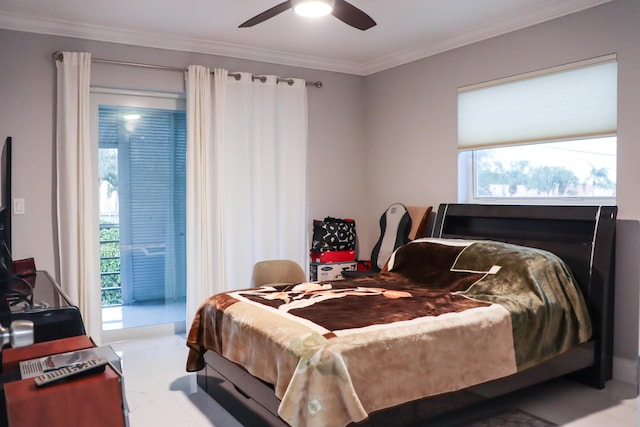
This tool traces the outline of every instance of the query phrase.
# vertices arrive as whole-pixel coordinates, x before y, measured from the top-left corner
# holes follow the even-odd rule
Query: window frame
[[[459,150],[458,155],[458,201],[462,203],[487,204],[512,204],[535,205],[616,205],[616,197],[573,197],[569,196],[555,197],[542,196],[532,197],[514,197],[476,196],[476,181],[477,173],[476,152],[486,148],[482,148],[477,150]],[[492,147],[495,148],[507,148],[510,146]],[[617,135],[610,135],[610,137],[617,137]],[[537,145],[536,144],[523,144],[526,145]]]
[[[512,147],[519,145],[526,146],[564,141],[577,141],[603,137],[616,137],[616,159],[617,157],[617,125],[606,133],[588,134],[579,133],[572,135],[560,134],[556,138],[538,135],[530,139],[512,140],[508,139],[500,140],[503,136],[500,131],[493,135],[497,138],[492,142],[488,140],[482,143],[461,141],[460,128],[461,122],[460,95],[478,90],[496,88],[518,82],[575,70],[578,71],[588,67],[615,63],[617,68],[617,54],[611,54],[599,57],[502,78],[458,88],[458,157],[457,161],[458,169],[458,201],[462,203],[495,204],[554,205],[610,205],[616,203],[616,196],[610,197],[579,197],[563,196],[559,197],[547,196],[515,197],[476,196],[477,181],[477,152],[486,149],[496,149]],[[617,105],[617,92],[613,98]]]

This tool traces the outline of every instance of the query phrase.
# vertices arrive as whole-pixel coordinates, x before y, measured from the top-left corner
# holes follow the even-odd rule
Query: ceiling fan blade
[[[344,0],[335,0],[335,4],[332,13],[336,18],[353,27],[364,31],[376,25],[376,22],[371,17],[361,10]]]
[[[273,7],[261,13],[241,24],[239,28],[251,27],[267,20],[291,8],[291,4],[290,0],[288,0]]]

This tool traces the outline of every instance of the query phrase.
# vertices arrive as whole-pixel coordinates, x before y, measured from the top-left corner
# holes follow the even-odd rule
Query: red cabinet
[[[35,384],[33,378],[10,382],[4,384],[8,426],[13,427],[32,427],[48,426],[52,427],[91,426],[104,426],[125,427],[126,419],[121,375],[108,364],[104,372],[83,377],[69,379],[59,383],[39,388]],[[8,349],[3,352],[3,367],[17,367],[17,362],[48,355],[93,347],[94,345],[87,336],[51,341],[19,349]]]

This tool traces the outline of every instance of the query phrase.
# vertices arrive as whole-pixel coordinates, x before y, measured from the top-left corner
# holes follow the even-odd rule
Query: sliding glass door
[[[106,93],[94,93],[94,108],[98,126],[100,197],[101,283],[103,314],[103,332],[163,325],[171,330],[184,329],[186,289],[186,244],[185,237],[186,215],[186,118],[183,99],[174,95],[146,94],[110,91]]]

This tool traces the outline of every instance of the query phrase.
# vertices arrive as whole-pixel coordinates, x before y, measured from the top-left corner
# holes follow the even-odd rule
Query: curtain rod
[[[130,62],[96,58],[92,58],[91,61],[95,62],[119,65],[141,67],[183,72],[188,70],[186,68],[167,66],[150,64]],[[323,84],[322,81],[317,81],[313,82],[309,81],[305,81],[305,86],[313,86],[317,88],[322,88]],[[63,52],[57,51],[52,54],[53,59],[57,61],[63,61]],[[286,83],[290,85],[294,83],[294,79],[289,79],[277,77],[277,83]],[[252,80],[259,80],[262,82],[266,82],[266,76],[262,76],[252,75]],[[228,73],[229,76],[233,77],[237,80],[240,80],[242,74],[238,73]],[[212,70],[210,74],[214,74]]]

